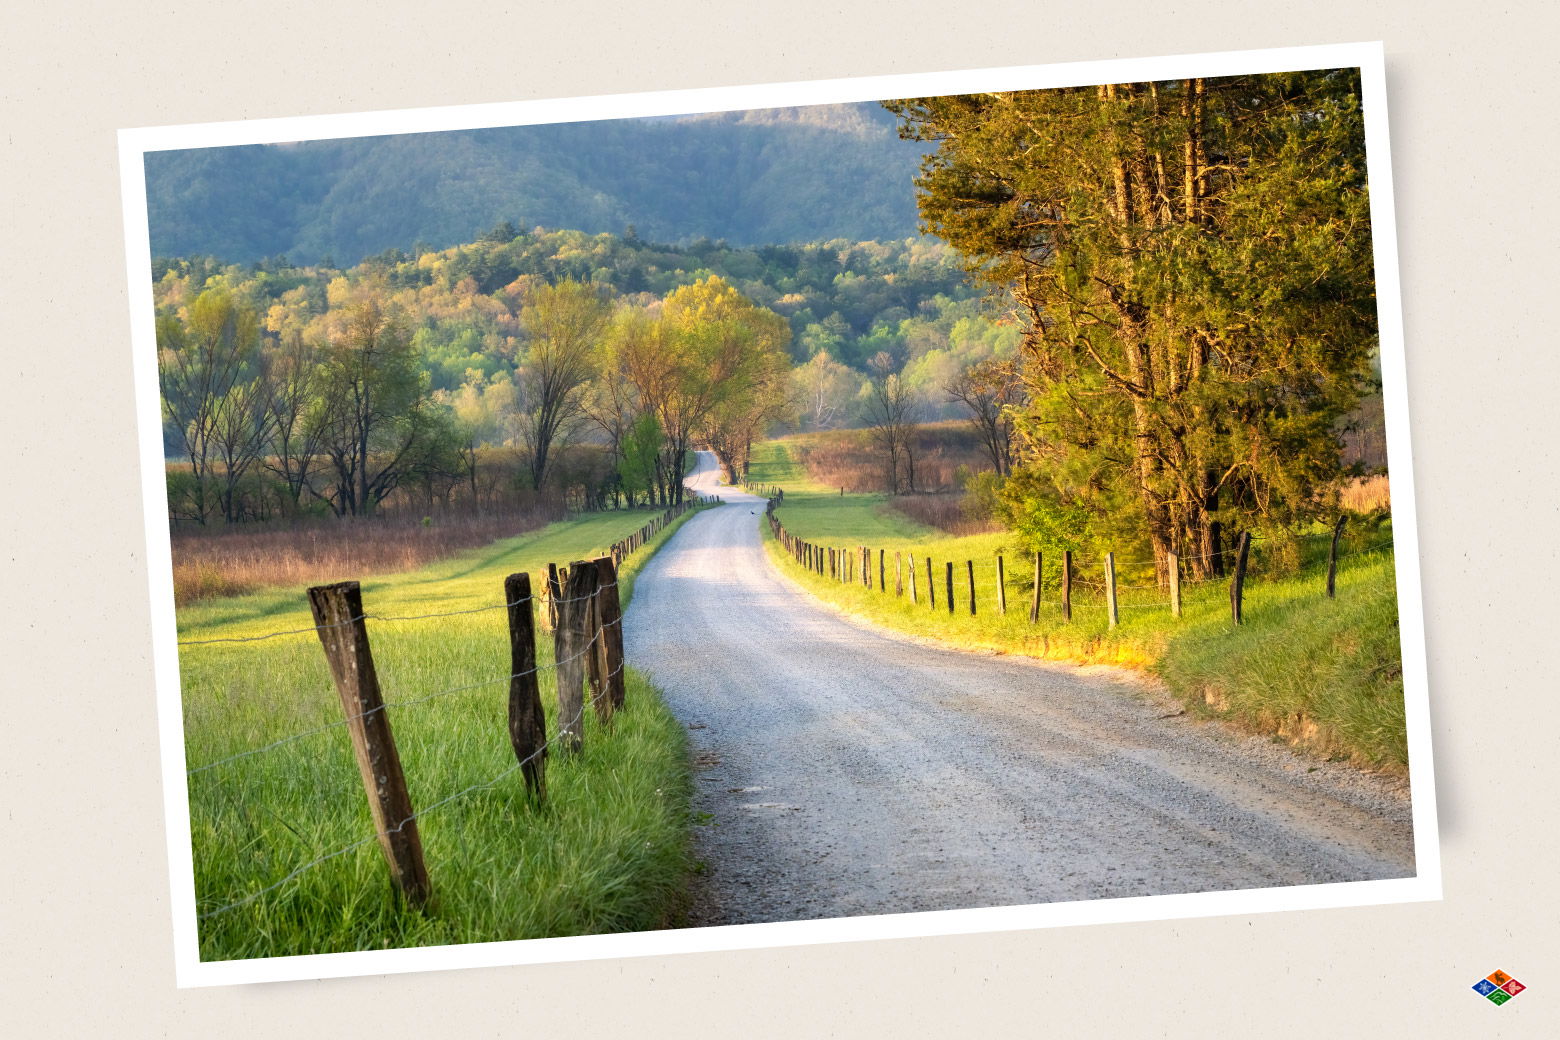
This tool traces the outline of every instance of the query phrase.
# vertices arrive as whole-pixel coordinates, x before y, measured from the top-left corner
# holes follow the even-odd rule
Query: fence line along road
[[[1231,548],[1189,556],[1168,552],[1162,581],[1133,584],[1118,583],[1117,574],[1120,567],[1159,565],[1153,558],[1121,562],[1109,551],[1100,558],[1100,581],[1081,578],[1076,571],[1085,557],[1063,549],[1058,574],[1059,609],[1064,620],[1073,620],[1073,586],[1099,589],[1110,628],[1120,625],[1120,609],[1166,608],[1173,617],[1182,617],[1182,589],[1224,579],[1225,559],[1233,556],[1229,579],[1231,623],[1242,625],[1245,612],[1245,590],[1251,547],[1256,540],[1249,531],[1242,531]],[[886,550],[867,546],[843,547],[817,544],[787,531],[776,510],[784,501],[784,490],[773,486],[767,499],[766,518],[775,541],[798,567],[845,584],[857,583],[883,594],[890,594],[886,576]],[[1340,516],[1333,527],[1324,589],[1326,597],[1335,599],[1337,562],[1347,557],[1391,549],[1391,540],[1341,554],[1338,548],[1346,517]],[[912,605],[920,603],[915,551],[896,550],[892,596],[903,597],[907,587]],[[1035,551],[1028,621],[1036,625],[1040,619],[1045,551]],[[994,561],[996,614],[1007,614],[1007,581],[1004,557],[998,553]],[[949,614],[957,613],[955,579],[956,561],[943,561],[943,606]],[[964,569],[969,616],[978,616],[977,562],[966,558]],[[938,609],[937,575],[931,555],[925,555],[926,600],[932,612]],[[1182,573],[1182,562],[1212,560],[1211,576],[1188,580]],[[1121,602],[1121,591],[1156,593],[1154,602]],[[879,576],[874,584],[871,571],[875,553]],[[902,554],[908,557],[908,569],[901,565]]]
[[[416,820],[473,792],[492,788],[517,772],[524,774],[526,796],[538,803],[545,799],[545,771],[550,748],[577,753],[585,740],[581,722],[589,709],[604,723],[625,706],[626,692],[622,613],[617,574],[622,563],[684,513],[721,499],[692,495],[592,559],[576,561],[562,569],[549,563],[542,581],[554,578],[565,594],[540,597],[532,593],[530,573],[508,575],[501,602],[486,606],[413,615],[376,615],[363,609],[361,583],[350,581],[308,589],[315,625],[256,636],[179,641],[180,647],[255,642],[312,632],[319,636],[343,710],[343,718],[186,770],[190,777],[340,726],[347,726],[374,824],[374,834],[309,860],[269,885],[197,915],[201,921],[249,904],[311,869],[378,840],[397,889],[411,906],[425,905],[433,894]],[[496,776],[468,786],[420,810],[413,809],[387,709],[425,703],[445,696],[509,682],[508,734],[517,762]],[[386,701],[381,694],[365,622],[413,622],[493,611],[508,611],[511,667],[507,675],[441,689],[412,698]],[[535,604],[540,598],[553,619],[554,653],[551,663],[537,664]],[[549,669],[555,673],[559,727],[548,737],[538,677]]]

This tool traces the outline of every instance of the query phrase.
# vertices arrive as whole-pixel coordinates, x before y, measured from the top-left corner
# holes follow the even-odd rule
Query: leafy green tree
[[[541,287],[532,293],[520,315],[520,322],[529,338],[520,375],[525,414],[521,432],[531,452],[530,472],[533,489],[542,489],[555,447],[567,443],[578,431],[584,420],[582,399],[587,382],[594,373],[594,356],[612,315],[611,305],[597,288],[575,281],[566,281]]]
[[[1072,517],[1079,506],[1107,525],[1126,507],[1163,569],[1166,553],[1178,550],[1199,577],[1218,559],[1222,530],[1293,524],[1324,506],[1341,470],[1337,428],[1364,388],[1377,336],[1358,76],[1352,69],[1313,72],[902,100],[886,104],[903,119],[902,134],[938,144],[918,180],[924,222],[964,254],[970,267],[1008,295],[1024,323],[1024,368],[1028,403],[1017,420],[1025,480],[1012,482],[1017,507]]]
[[[190,466],[188,498],[193,519],[204,525],[219,507],[232,517],[232,489],[253,460],[264,440],[264,413],[258,388],[259,322],[254,310],[237,302],[232,293],[222,288],[201,292],[189,306],[187,320],[167,308],[157,316],[157,337],[163,410],[169,426],[177,432],[181,449]]]
[[[324,347],[317,385],[319,443],[333,478],[323,489],[310,482],[309,491],[330,506],[337,515],[368,516],[426,457],[427,442],[443,437],[443,417],[432,410],[427,380],[402,316],[386,310],[370,295],[347,308],[345,326],[338,338]]]
[[[629,506],[634,506],[636,497],[648,497],[656,485],[658,464],[664,443],[664,438],[654,415],[648,412],[640,415],[630,425],[622,442],[622,452],[617,471],[621,487],[627,497]]]
[[[687,433],[696,434],[717,455],[727,480],[738,481],[745,473],[753,439],[790,410],[789,327],[782,317],[751,302],[723,279],[713,277],[673,292],[662,305],[663,318],[672,330],[681,381],[679,394],[688,407],[685,414]],[[671,461],[680,475],[685,459],[686,443]],[[680,500],[680,480],[676,497]]]

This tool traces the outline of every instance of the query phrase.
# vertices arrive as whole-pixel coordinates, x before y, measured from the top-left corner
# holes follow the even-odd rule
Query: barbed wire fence
[[[604,726],[626,705],[626,679],[618,573],[624,562],[687,511],[722,502],[718,497],[692,495],[591,559],[575,561],[563,569],[551,564],[542,573],[543,592],[533,593],[528,572],[507,576],[501,601],[480,607],[412,614],[378,614],[363,609],[361,583],[350,581],[307,589],[315,625],[250,636],[179,640],[180,649],[218,644],[249,644],[313,633],[318,637],[343,709],[343,717],[192,766],[185,771],[188,780],[291,745],[310,736],[346,728],[374,822],[373,833],[313,857],[262,887],[196,912],[201,923],[249,905],[320,866],[378,841],[399,894],[412,906],[424,906],[433,895],[416,821],[472,794],[494,788],[521,772],[527,798],[538,806],[546,800],[546,767],[550,752],[579,753],[583,747],[585,714],[592,711]],[[472,783],[420,809],[413,809],[389,719],[389,708],[405,708],[508,682],[508,731],[516,762],[489,778]],[[386,700],[381,695],[366,623],[418,622],[506,610],[512,662],[507,674],[447,687],[407,698]],[[557,699],[554,733],[548,735],[539,679],[550,672]],[[552,661],[537,661],[538,602],[553,634]]]
[[[765,516],[779,548],[800,568],[845,585],[857,585],[950,614],[1008,613],[1010,594],[1029,592],[1029,622],[1038,623],[1043,601],[1049,596],[1065,620],[1072,620],[1075,606],[1103,610],[1111,629],[1120,624],[1120,611],[1160,610],[1180,618],[1185,591],[1228,582],[1232,623],[1242,625],[1252,546],[1262,541],[1249,531],[1240,533],[1231,547],[1197,554],[1168,553],[1166,558],[1117,559],[1113,552],[1089,554],[1069,550],[1039,551],[1017,561],[1029,577],[1015,583],[1002,554],[986,560],[934,560],[932,555],[914,550],[822,545],[788,531],[776,511],[784,502],[783,488],[769,487]],[[1339,551],[1346,520],[1341,516],[1333,528],[1326,566],[1325,596],[1335,598],[1337,568],[1343,560],[1391,553],[1391,537]],[[1127,582],[1119,579],[1121,572],[1152,574],[1152,580]]]

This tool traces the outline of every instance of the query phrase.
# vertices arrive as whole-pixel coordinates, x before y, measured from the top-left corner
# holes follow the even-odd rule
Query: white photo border
[[[639,93],[348,114],[306,116],[119,130],[118,136],[145,528],[177,986],[191,987],[931,936],[1439,900],[1442,890],[1430,732],[1428,688],[1386,99],[1384,48],[1375,42]],[[206,962],[199,955],[170,540],[168,533],[144,156],[153,151],[870,101],[899,98],[1326,69],[1358,68],[1361,73],[1399,613],[1416,873],[1410,878],[844,918]]]

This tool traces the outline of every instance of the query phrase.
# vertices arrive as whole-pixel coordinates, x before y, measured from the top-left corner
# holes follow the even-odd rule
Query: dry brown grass
[[[802,435],[792,438],[788,443],[810,479],[827,487],[843,488],[850,493],[882,493],[888,491],[884,463],[871,442],[869,430],[852,429]],[[915,482],[917,492],[947,492],[957,488],[956,474],[961,466],[976,471],[990,468],[990,462],[975,432],[968,423],[954,421],[921,425],[917,430],[914,442]]]
[[[919,522],[958,536],[985,534],[1001,530],[1001,524],[991,519],[979,520],[969,517],[966,507],[966,496],[961,493],[923,494],[899,496],[891,500],[892,507]]]
[[[172,536],[174,591],[180,605],[204,598],[240,594],[276,585],[313,585],[415,569],[440,558],[542,527],[566,514],[560,502],[542,500],[525,509],[430,518],[404,516],[362,520],[326,519],[287,525],[241,525],[176,529]]]
[[[1368,513],[1390,508],[1390,479],[1385,474],[1355,478],[1343,487],[1340,497],[1340,504],[1344,509],[1359,513]]]

